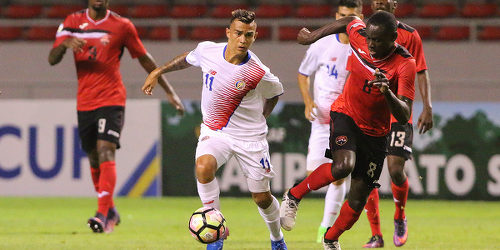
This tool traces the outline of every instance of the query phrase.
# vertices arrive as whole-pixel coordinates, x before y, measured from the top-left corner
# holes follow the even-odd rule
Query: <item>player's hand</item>
[[[150,73],[146,79],[144,84],[141,89],[146,95],[152,95],[152,92],[154,88],[158,82],[158,79],[159,75],[158,75],[153,71],[154,72]]]
[[[173,94],[167,94],[167,98],[170,104],[175,107],[176,110],[179,115],[182,116],[184,115],[185,109],[180,99],[176,94],[172,95]]]
[[[310,121],[314,121],[316,119],[317,115],[316,110],[317,110],[317,106],[314,101],[312,101],[305,104],[305,109],[304,114],[305,112],[305,118]]]
[[[311,33],[308,29],[304,27],[299,32],[297,36],[297,40],[299,44],[305,45],[309,45],[309,44],[313,43],[313,41]]]
[[[66,48],[70,48],[71,49],[75,52],[77,53],[79,52],[83,52],[83,47],[87,42],[86,40],[74,37],[70,37],[62,42],[62,43]]]
[[[374,74],[375,78],[374,80],[368,82],[369,84],[379,88],[380,92],[384,94],[388,91],[389,91],[389,81],[383,73],[377,68]]]
[[[425,108],[424,106],[424,108],[418,119],[418,126],[419,134],[423,134],[430,130],[433,126],[432,108]]]

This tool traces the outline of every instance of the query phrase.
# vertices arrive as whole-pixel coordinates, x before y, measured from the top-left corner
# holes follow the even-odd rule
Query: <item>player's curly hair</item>
[[[342,6],[349,8],[361,8],[363,7],[363,3],[362,0],[340,0],[338,4],[339,7]]]
[[[234,20],[237,20],[242,22],[248,24],[252,23],[255,19],[255,13],[252,11],[250,11],[242,9],[237,9],[231,12],[232,16],[230,23],[233,23]]]
[[[397,21],[394,15],[391,13],[384,11],[378,11],[370,17],[366,22],[366,25],[374,25],[383,27],[387,33],[388,32],[397,33]]]

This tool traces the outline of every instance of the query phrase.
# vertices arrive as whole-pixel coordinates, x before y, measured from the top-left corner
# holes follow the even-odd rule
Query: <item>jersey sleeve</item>
[[[363,46],[361,45],[366,43],[366,39],[363,35],[365,31],[366,26],[364,22],[360,19],[355,19],[348,24],[346,28],[346,31],[349,37],[350,44],[353,49],[357,49],[362,47]]]
[[[197,67],[200,67],[201,61],[201,57],[203,49],[209,42],[200,42],[195,49],[188,53],[188,54],[186,57],[186,61],[190,64]]]
[[[415,31],[411,33],[410,43],[407,49],[412,54],[416,61],[416,72],[420,72],[427,69],[422,42],[422,41],[417,31],[415,29]]]
[[[314,42],[308,49],[303,59],[299,68],[299,73],[303,75],[308,76],[312,75],[318,68],[318,61],[317,52],[317,47]]]
[[[405,96],[406,97],[412,100],[414,100],[415,88],[415,83],[416,67],[415,60],[413,59],[409,59],[404,62],[399,66],[398,71],[398,91],[397,95]]]
[[[127,26],[128,32],[126,40],[125,45],[130,53],[132,58],[136,58],[145,55],[147,52],[142,43],[139,37],[136,29],[132,22],[128,21]]]
[[[60,24],[56,32],[56,38],[53,44],[53,48],[58,47],[63,41],[72,36],[72,33],[68,29],[72,27],[73,20],[72,16],[74,15],[70,15],[68,16],[67,16],[63,23]]]
[[[273,74],[267,69],[265,74],[258,85],[258,88],[264,98],[269,99],[283,94],[284,92],[282,84],[279,79],[278,77]]]

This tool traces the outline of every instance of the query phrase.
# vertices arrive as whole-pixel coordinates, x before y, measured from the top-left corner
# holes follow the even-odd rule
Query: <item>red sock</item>
[[[101,163],[100,168],[101,175],[99,181],[98,204],[98,212],[107,217],[108,209],[114,205],[113,202],[113,194],[116,182],[116,167],[114,161],[109,161]]]
[[[96,192],[100,191],[99,190],[99,185],[100,169],[98,168],[90,167],[92,179],[95,189]]]
[[[379,193],[377,188],[374,188],[370,194],[368,198],[367,202],[365,206],[367,217],[369,221],[372,233],[372,237],[373,236],[377,235],[382,236],[380,225],[379,204]]]
[[[409,190],[409,188],[408,177],[401,186],[398,186],[391,182],[391,185],[394,199],[396,208],[394,216],[394,219],[397,220],[405,219],[405,213],[404,211],[406,203]]]
[[[325,239],[332,240],[338,240],[339,236],[345,231],[350,229],[358,219],[362,211],[357,212],[350,207],[347,200],[346,200],[343,205],[340,211],[339,215],[334,224],[327,232],[325,236]]]
[[[321,165],[315,170],[305,179],[296,186],[290,189],[290,192],[295,198],[300,199],[305,195],[311,191],[316,190],[329,184],[336,180],[334,178],[332,175],[332,163],[326,163]]]

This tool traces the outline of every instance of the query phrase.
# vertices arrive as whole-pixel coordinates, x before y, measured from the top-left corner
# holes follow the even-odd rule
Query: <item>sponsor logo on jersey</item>
[[[343,135],[341,136],[337,136],[335,140],[335,143],[340,146],[343,146],[348,140],[347,136],[343,136]]]
[[[209,74],[214,75],[218,74],[217,73],[215,70],[209,70]]]
[[[61,23],[58,28],[57,31],[57,33],[61,32],[63,30],[64,26],[62,23]]]
[[[204,141],[210,138],[209,136],[205,136],[200,140],[203,141]]]
[[[241,80],[240,80],[236,82],[235,85],[236,89],[240,90],[244,89],[246,85],[245,81]]]
[[[366,52],[365,52],[359,48],[358,47],[358,52],[361,54],[365,54],[366,56]]]
[[[80,25],[79,24],[79,28],[83,30],[84,29],[88,26],[88,23],[84,23]]]
[[[337,57],[332,57],[330,60],[333,62],[337,60]]]

